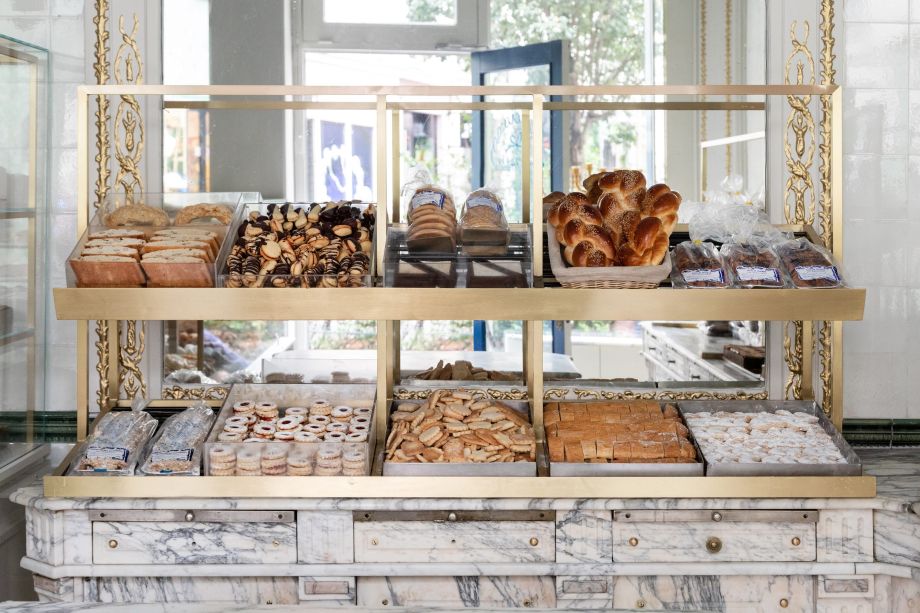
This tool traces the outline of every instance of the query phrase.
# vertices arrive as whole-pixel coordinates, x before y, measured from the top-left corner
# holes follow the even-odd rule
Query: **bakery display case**
[[[48,53],[46,49],[0,35],[0,115],[4,118],[0,125],[0,412],[4,413],[0,432],[7,443],[24,443],[8,447],[3,455],[14,458],[21,451],[27,454],[33,441],[35,412],[44,408],[44,325],[47,277],[51,266],[45,255],[50,249],[46,236],[48,189],[47,175],[49,106]]]
[[[769,289],[734,283],[741,265],[770,270],[754,254],[732,253],[733,272],[728,275],[718,249],[701,255],[674,248],[695,239],[693,227],[675,223],[676,191],[614,172],[594,177],[603,207],[572,193],[544,204],[544,150],[541,138],[545,110],[576,111],[588,103],[568,96],[598,95],[590,108],[765,110],[767,97],[818,95],[838,109],[842,93],[835,86],[666,86],[380,87],[369,102],[366,88],[341,87],[151,86],[131,87],[137,96],[196,95],[243,97],[237,104],[250,108],[322,105],[376,111],[375,223],[367,223],[367,210],[354,215],[350,204],[277,205],[255,211],[248,219],[280,235],[311,215],[347,215],[333,225],[367,255],[366,283],[341,283],[341,244],[335,251],[336,282],[292,283],[287,268],[273,288],[257,281],[274,273],[260,251],[276,247],[274,240],[245,240],[249,229],[240,225],[237,244],[253,262],[229,254],[222,265],[228,280],[219,287],[55,288],[57,317],[79,321],[84,336],[87,320],[376,320],[376,378],[372,437],[377,447],[367,476],[310,475],[310,487],[297,490],[301,497],[393,498],[590,498],[614,491],[621,498],[687,497],[692,498],[872,497],[875,479],[855,472],[810,475],[771,473],[767,476],[706,474],[707,457],[680,402],[688,399],[741,401],[766,396],[766,391],[670,388],[616,381],[614,385],[563,385],[547,382],[543,366],[544,322],[563,320],[726,320],[798,322],[804,396],[819,403],[810,411],[831,438],[842,417],[842,322],[862,319],[866,291],[839,282],[842,233],[802,223],[773,228],[793,237],[788,247],[774,249],[775,261],[791,283]],[[415,188],[409,201],[408,224],[401,224],[401,180],[386,130],[402,108],[480,110],[495,108],[521,110],[524,139],[523,223],[509,225],[506,245],[499,212],[492,200],[465,227],[453,197],[429,183]],[[519,386],[491,380],[401,385],[399,322],[424,319],[505,320],[522,322],[523,367]],[[44,479],[47,496],[286,497],[301,474],[226,474],[226,457],[217,475],[152,480],[142,476],[78,479],[59,472]],[[566,282],[549,259],[554,249],[564,268],[659,268],[655,280],[612,277]],[[831,130],[828,146],[828,220],[840,220],[840,130]],[[602,420],[604,434],[590,441],[581,435],[593,421],[568,430],[559,423],[583,417],[581,408],[562,408],[591,399],[612,405],[600,412],[586,407],[583,415]],[[118,86],[80,87],[78,108],[85,118],[90,97],[118,95]],[[90,433],[88,397],[78,397],[81,438]],[[558,214],[571,207],[594,227],[579,228]],[[87,207],[89,167],[83,163],[80,176],[81,207]],[[468,101],[470,96],[515,95],[514,102]],[[608,466],[587,476],[561,476],[567,463],[587,471]],[[84,161],[89,151],[87,130],[80,130],[79,146]],[[307,95],[334,96],[343,102],[294,100]],[[629,218],[636,222],[617,241],[610,238]],[[690,467],[664,473],[651,468],[670,463]],[[507,465],[476,473],[463,464]],[[82,359],[77,376],[85,381],[92,367]],[[816,356],[812,338],[831,348]],[[265,96],[289,96],[291,101],[266,101]],[[509,467],[528,471],[526,475],[502,472]],[[708,284],[709,292],[681,285]],[[817,361],[822,369],[820,380],[811,365]],[[642,471],[615,470],[633,464]],[[243,287],[248,277],[259,287]],[[246,460],[262,466],[262,456]],[[461,248],[468,237],[473,251]],[[117,385],[107,397],[118,398]],[[552,455],[560,467],[553,474]]]

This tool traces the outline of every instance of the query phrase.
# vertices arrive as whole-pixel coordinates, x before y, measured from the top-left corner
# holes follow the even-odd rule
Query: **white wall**
[[[46,205],[49,211],[48,260],[49,288],[65,284],[63,263],[74,243],[76,232],[76,87],[84,80],[84,0],[0,0],[0,33],[49,49],[51,88],[50,119],[49,200]],[[49,308],[47,314],[47,338],[46,407],[50,410],[73,410],[75,406],[75,323],[55,321],[53,309]]]
[[[844,267],[851,283],[868,288],[865,321],[845,324],[845,414],[850,417],[920,418],[920,406],[909,386],[920,375],[917,318],[920,291],[920,250],[916,237],[920,227],[920,205],[914,191],[920,188],[920,3],[916,0],[888,0],[879,3],[866,0],[844,0],[842,4],[841,42],[837,50],[841,71],[837,80],[845,87],[844,131],[845,241]]]

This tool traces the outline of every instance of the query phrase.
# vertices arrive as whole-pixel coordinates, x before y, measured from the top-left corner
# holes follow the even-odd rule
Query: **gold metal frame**
[[[865,290],[733,290],[702,292],[671,290],[566,290],[543,288],[542,133],[543,109],[582,108],[579,102],[545,103],[548,96],[665,96],[690,98],[676,102],[589,103],[663,108],[736,110],[741,103],[763,108],[763,102],[712,101],[713,97],[816,96],[828,99],[829,109],[840,108],[841,92],[836,86],[809,85],[617,86],[448,87],[426,86],[366,87],[101,85],[78,88],[78,169],[79,233],[85,229],[89,210],[88,105],[91,96],[224,96],[229,99],[187,102],[170,100],[169,107],[188,105],[236,108],[308,108],[307,104],[331,108],[363,108],[376,111],[377,198],[380,208],[376,231],[378,267],[381,271],[388,219],[399,220],[399,188],[388,183],[388,138],[397,139],[399,110],[410,108],[469,109],[520,108],[530,128],[529,198],[524,202],[524,217],[532,222],[534,288],[477,290],[368,288],[295,290],[185,289],[54,289],[58,318],[82,320],[247,319],[377,319],[378,426],[384,426],[398,366],[399,319],[503,319],[524,321],[524,374],[535,427],[541,438],[544,389],[541,366],[543,321],[557,319],[746,319],[818,321],[861,320],[865,301]],[[316,496],[329,497],[600,497],[871,497],[875,492],[874,477],[744,478],[620,478],[574,479],[543,477],[517,478],[311,478],[300,487],[298,477],[226,478],[64,477],[59,473],[45,479],[47,495],[138,497],[231,496],[244,497]],[[530,104],[436,100],[447,98],[499,95],[530,96]],[[831,168],[839,168],[841,156],[839,135],[835,135],[828,152]],[[833,219],[840,220],[840,191],[835,181],[830,204]],[[85,381],[88,371],[85,350],[80,355],[78,377]],[[810,368],[803,365],[803,394],[812,390]],[[88,422],[86,395],[79,399],[81,425]],[[295,99],[318,96],[363,100],[307,101]],[[794,228],[817,238],[814,227],[800,224]],[[810,338],[812,326],[808,322],[802,334]],[[288,97],[284,100],[264,101],[265,96]],[[117,335],[108,354],[118,351]],[[385,427],[378,428],[378,437],[385,437]]]

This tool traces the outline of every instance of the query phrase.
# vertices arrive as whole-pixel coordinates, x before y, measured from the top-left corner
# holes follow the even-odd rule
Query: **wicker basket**
[[[557,281],[566,288],[586,289],[590,288],[611,289],[657,289],[661,282],[668,277],[671,271],[670,253],[666,254],[665,258],[660,265],[650,266],[577,267],[570,267],[563,261],[561,247],[550,225],[547,245],[552,272]]]

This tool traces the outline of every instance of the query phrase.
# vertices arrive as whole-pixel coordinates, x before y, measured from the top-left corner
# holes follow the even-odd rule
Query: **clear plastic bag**
[[[483,254],[499,254],[488,248],[506,248],[510,241],[510,229],[503,208],[502,200],[495,189],[481,188],[470,193],[463,205],[460,224],[461,240],[465,252],[478,255],[484,248],[488,252]]]
[[[729,275],[733,287],[748,288],[782,288],[787,286],[786,277],[783,273],[779,258],[768,243],[730,243],[722,245],[720,252],[724,266]]]
[[[446,190],[433,184],[429,172],[423,168],[416,168],[413,172],[410,180],[403,185],[400,196],[407,201],[406,210],[411,223],[413,211],[426,205],[452,213],[456,216],[456,209],[454,201],[450,193]]]
[[[134,409],[130,411],[111,411],[103,416],[90,436],[68,474],[75,475],[132,475],[144,446],[157,427],[157,420],[142,410]]]
[[[685,241],[674,248],[672,255],[673,266],[671,276],[673,286],[679,288],[721,288],[728,287],[729,283],[718,250],[712,242],[690,241]]]
[[[179,413],[168,418],[163,424],[152,441],[145,460],[140,469],[142,473],[149,475],[201,475],[201,445],[206,438],[214,422],[214,411],[204,403],[198,403]]]
[[[777,245],[775,249],[782,265],[789,277],[791,284],[796,288],[835,288],[845,286],[842,277],[829,252],[805,238],[784,241]]]
[[[453,199],[447,190],[431,184],[427,171],[421,169],[416,171],[413,179],[404,185],[401,193],[404,198],[408,197],[407,213],[408,219],[408,230],[406,236],[407,246],[410,252],[423,252],[456,253],[457,233],[456,209]]]

